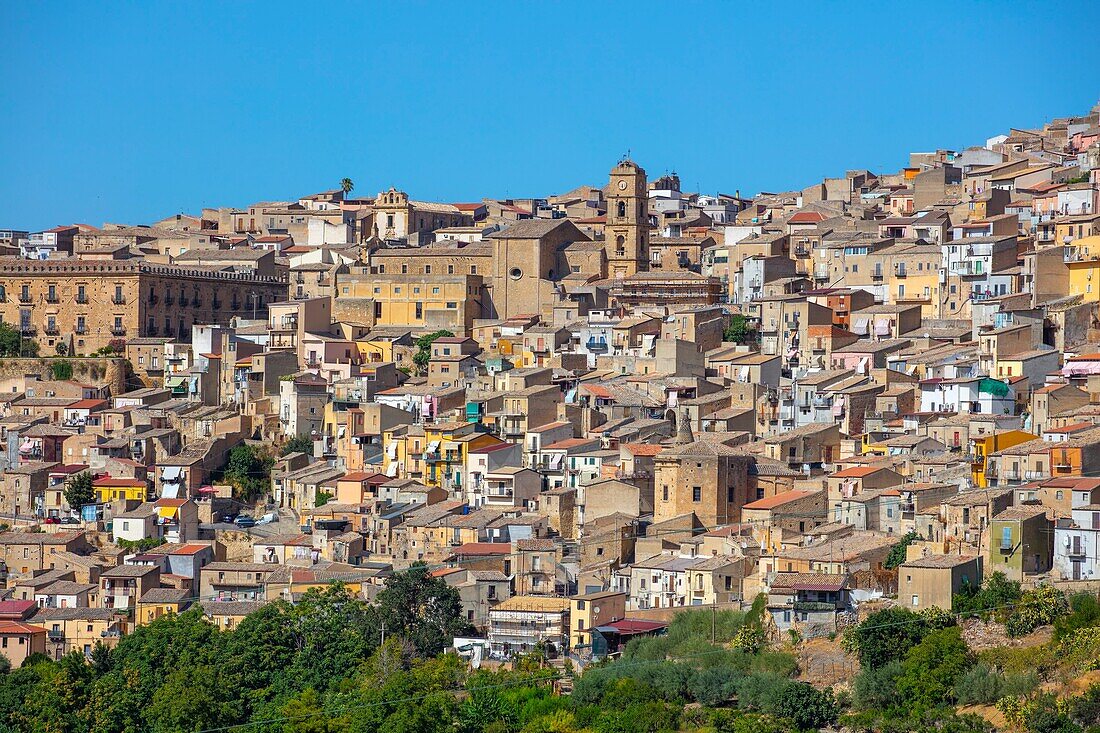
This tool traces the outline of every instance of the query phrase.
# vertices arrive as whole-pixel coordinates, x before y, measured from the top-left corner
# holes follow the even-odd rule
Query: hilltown
[[[996,571],[1024,584],[1078,587],[1100,578],[1100,111],[998,135],[973,148],[913,153],[899,172],[853,170],[794,191],[749,195],[687,192],[674,172],[654,179],[627,157],[611,168],[608,182],[541,198],[426,203],[392,187],[372,198],[353,198],[354,184],[292,200],[174,215],[148,225],[66,225],[39,232],[0,230],[0,553],[0,650],[16,667],[31,654],[87,653],[165,615],[199,605],[212,624],[229,629],[261,605],[339,581],[369,601],[394,573],[420,562],[459,592],[466,618],[480,635],[463,641],[459,651],[504,659],[537,647],[577,656],[607,655],[632,636],[660,631],[675,610],[691,607],[738,608],[764,593],[771,630],[826,637],[850,622],[861,603],[887,598],[910,609],[951,608],[952,594]]]

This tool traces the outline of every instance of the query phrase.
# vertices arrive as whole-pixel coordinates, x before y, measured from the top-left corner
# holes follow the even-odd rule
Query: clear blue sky
[[[420,199],[456,201],[552,194],[583,183],[603,183],[610,167],[626,150],[653,175],[675,168],[688,189],[749,193],[798,187],[851,168],[897,170],[909,151],[978,144],[1011,126],[1036,126],[1051,117],[1085,113],[1100,97],[1100,45],[1086,40],[1100,25],[1100,2],[1072,3],[811,4],[781,3],[405,3],[1,3],[0,26],[5,32],[0,79],[0,227],[38,229],[61,223],[146,222],[180,211],[291,197],[335,186],[347,175],[365,197],[393,184]]]

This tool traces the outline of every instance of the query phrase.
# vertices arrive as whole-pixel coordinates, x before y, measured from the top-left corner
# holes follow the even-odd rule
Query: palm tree
[[[344,177],[341,182],[340,185],[345,197],[354,189],[354,183],[350,178]]]

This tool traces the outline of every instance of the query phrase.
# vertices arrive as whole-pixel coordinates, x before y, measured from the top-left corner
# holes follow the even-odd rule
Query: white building
[[[1089,504],[1071,508],[1071,521],[1061,520],[1055,528],[1055,541],[1053,567],[1056,574],[1064,579],[1081,580],[1093,580],[1100,579],[1100,504]]]

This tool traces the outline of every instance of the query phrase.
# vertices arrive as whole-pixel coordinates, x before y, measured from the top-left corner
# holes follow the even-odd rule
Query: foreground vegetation
[[[849,690],[820,689],[799,680],[795,654],[765,644],[766,613],[761,600],[748,612],[687,611],[676,616],[666,635],[633,640],[619,659],[587,667],[582,675],[548,665],[537,653],[521,659],[508,671],[473,670],[447,650],[451,636],[468,632],[456,592],[418,566],[394,577],[373,606],[356,599],[343,586],[311,591],[294,605],[278,600],[251,615],[232,631],[222,631],[205,622],[197,609],[156,621],[123,638],[115,649],[96,648],[89,664],[77,653],[56,662],[41,657],[0,677],[0,731],[138,733],[208,732],[227,729],[281,733],[346,733],[374,731],[400,733],[622,733],[672,731],[727,733],[787,733],[845,727],[852,731],[975,733],[994,730],[985,718],[956,712],[963,705],[996,705],[1011,729],[1033,733],[1080,733],[1100,730],[1100,685],[1062,698],[1040,690],[1040,682],[1100,668],[1100,607],[1092,596],[1075,596],[1054,619],[1054,640],[1041,647],[992,649],[975,654],[968,648],[952,613],[891,608],[875,612],[843,636],[843,644],[862,665]],[[968,598],[971,614],[1033,614],[1021,592],[1014,607],[990,599],[1016,589],[995,578]],[[568,676],[575,680],[571,695],[559,694],[558,683]]]

